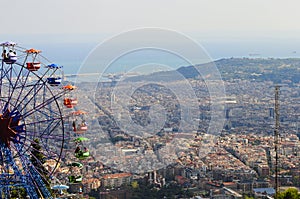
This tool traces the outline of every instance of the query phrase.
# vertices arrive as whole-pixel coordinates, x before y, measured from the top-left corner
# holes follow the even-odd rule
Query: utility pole
[[[276,85],[275,88],[275,128],[274,132],[275,156],[275,187],[276,195],[279,191],[278,173],[278,156],[279,138],[279,129],[280,125],[279,112],[279,96],[280,86]]]

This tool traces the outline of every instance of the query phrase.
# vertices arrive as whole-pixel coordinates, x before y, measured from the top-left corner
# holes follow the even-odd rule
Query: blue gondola
[[[61,84],[62,80],[62,78],[60,77],[56,77],[58,76],[62,76],[60,75],[53,75],[52,77],[52,75],[48,78],[47,79],[47,83],[51,85],[49,86],[57,86]],[[54,63],[47,65],[46,67],[52,70],[56,71],[56,70],[61,68],[63,67]]]
[[[47,65],[47,68],[54,69],[58,69],[63,67],[64,66],[60,66],[54,63]]]
[[[47,78],[47,83],[51,85],[49,86],[57,86],[61,84],[62,80],[62,78],[60,77],[51,77]]]

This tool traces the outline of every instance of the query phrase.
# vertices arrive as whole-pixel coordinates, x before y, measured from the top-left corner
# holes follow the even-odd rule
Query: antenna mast
[[[274,132],[275,150],[275,188],[276,194],[277,194],[279,190],[278,175],[278,154],[279,136],[279,129],[280,125],[279,114],[279,96],[280,86],[276,85],[275,88],[275,128]]]

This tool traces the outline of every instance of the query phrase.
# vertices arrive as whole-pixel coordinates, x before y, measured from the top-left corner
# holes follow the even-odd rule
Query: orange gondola
[[[76,86],[70,85],[65,85],[67,86],[63,86],[62,89],[67,90],[72,90],[76,89]]]
[[[25,52],[29,54],[36,54],[41,53],[41,50],[37,50],[32,48],[25,51]]]

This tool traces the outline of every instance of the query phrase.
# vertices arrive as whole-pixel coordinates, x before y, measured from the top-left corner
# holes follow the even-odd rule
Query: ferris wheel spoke
[[[3,67],[4,66],[6,65],[2,63],[2,67],[1,73],[0,80],[1,78],[1,93],[2,95],[2,90],[6,88],[7,88],[7,87],[6,83],[8,78],[6,78],[9,71],[8,71],[6,67]],[[5,96],[0,95],[3,97]],[[3,84],[3,89],[2,87]],[[3,81],[4,80],[6,81]]]
[[[46,157],[50,158],[49,155],[49,149],[48,149],[44,147],[42,148],[45,150],[38,150],[33,148],[31,144],[29,145],[30,144],[26,144],[29,148],[30,146],[30,152],[29,152],[31,156],[34,156],[34,153],[38,152],[39,153]],[[35,141],[33,140],[31,140],[31,143],[35,143]],[[46,146],[44,144],[40,143],[39,144]],[[53,158],[52,156],[51,158]]]
[[[33,92],[35,93],[40,91],[40,89],[42,89],[45,85],[46,87],[46,83],[47,82],[43,81],[43,79],[46,75],[49,70],[48,68],[47,71],[40,77],[39,77],[34,73],[36,77],[37,79],[38,77],[38,81],[37,81],[33,84],[31,86],[32,87],[23,98],[21,101],[26,100],[24,99],[28,98],[28,96]],[[26,87],[30,87],[30,85],[30,84],[26,86],[22,86],[21,87],[21,92],[18,94],[21,95],[22,93],[24,88]],[[28,75],[25,79],[24,85],[27,83],[28,77]],[[35,88],[39,85],[40,87],[37,89],[39,90],[35,90]],[[26,103],[30,103],[32,99],[31,97],[31,99]],[[17,105],[18,104],[15,104],[15,108]],[[19,95],[18,100],[20,97]],[[29,73],[28,74],[29,76]]]
[[[13,81],[12,78],[12,67],[9,67],[9,69],[7,69],[1,78],[2,79],[6,77],[6,79],[8,83],[7,88],[9,89],[5,92],[7,92],[7,95],[5,96],[9,96],[11,92],[13,84],[12,81]],[[5,105],[5,106],[3,110],[5,112],[7,109],[9,102]]]
[[[54,130],[59,126],[61,121],[51,121],[44,130],[44,131],[40,133],[41,138],[42,137],[44,136],[48,136],[52,135],[50,136],[54,139],[58,139],[60,137],[55,136],[56,135],[52,132],[56,132]],[[63,137],[63,136],[61,137],[62,139]]]
[[[1,77],[1,83],[3,79],[6,75],[7,71],[5,67],[5,65],[6,64],[2,63],[1,68],[1,74],[0,79]]]
[[[15,102],[14,107],[17,107],[27,99],[29,98],[29,100],[28,100],[20,111],[20,112],[24,110],[23,109],[35,98],[33,97],[30,98],[29,96],[33,93],[31,92],[34,91],[36,87],[36,86],[37,85],[33,86],[32,87],[20,101],[16,101],[16,104]],[[44,84],[43,84],[41,85],[40,86],[34,93],[34,95],[38,95],[37,94],[42,87],[43,89],[43,87],[45,84],[45,81]]]
[[[40,167],[43,167],[43,163],[40,161],[38,157],[37,157],[33,154],[31,154],[32,161],[34,161],[38,164],[42,166]],[[45,169],[45,170],[42,171],[44,172],[48,175],[52,174],[49,172],[51,171],[49,171]],[[43,175],[42,176],[38,170],[35,171],[39,173],[41,177],[45,177]],[[42,154],[46,156],[48,154]]]
[[[38,190],[39,194],[42,195],[43,195],[46,193],[42,190],[45,189],[45,184],[40,180],[44,179],[46,181],[48,180],[35,168],[33,163],[30,159],[28,155],[22,151],[22,147],[21,149],[17,144],[16,148],[18,152],[19,155],[20,153],[20,160],[24,169],[25,171],[26,169],[26,177],[28,177],[30,178],[29,182],[26,183],[32,187],[30,188]],[[31,157],[33,161],[38,158],[31,154]],[[37,194],[33,192],[33,194],[34,198],[38,198],[38,196]],[[46,173],[44,174],[48,174],[50,173],[46,170],[44,170],[42,171]],[[41,162],[36,161],[42,166]],[[44,193],[42,194],[41,194],[41,190]],[[51,197],[49,193],[47,199],[49,196]]]
[[[13,74],[12,76],[13,70],[12,71],[13,67],[10,67],[10,69],[8,75],[9,86],[8,89],[9,87],[8,91],[8,95],[9,97],[13,89],[13,79],[12,81],[13,76]]]
[[[15,88],[19,89],[23,89],[21,88],[28,89],[34,88],[35,89],[34,87],[38,86],[42,86],[42,87],[46,84],[43,82],[39,82],[41,83],[37,83],[27,84],[21,85]],[[29,91],[31,91],[30,89]]]
[[[37,110],[37,112],[44,116],[49,118],[56,117],[60,115],[59,112],[54,111],[56,110],[51,109],[51,107],[47,108],[47,107],[46,105],[43,109]]]
[[[8,102],[12,101],[11,100],[11,99],[16,91],[19,91],[18,94],[19,94],[17,98],[16,99],[17,102],[19,99],[19,97],[22,92],[22,90],[20,92],[17,88],[18,88],[19,83],[22,89],[23,88],[24,88],[24,84],[21,80],[23,79],[19,77],[24,76],[22,75],[23,67],[18,71],[12,67],[12,71],[14,74],[13,73],[15,80],[14,86],[13,84],[12,86],[12,90],[8,97]],[[27,74],[25,78],[26,79],[28,78],[29,72],[27,72]]]
[[[37,122],[31,122],[34,124],[41,123],[47,121],[52,121],[58,118],[59,114],[54,111],[50,109],[46,109],[44,106],[44,109],[36,110],[35,115],[39,115],[39,119],[37,120],[35,121]],[[31,115],[26,115],[28,116],[23,116],[23,118],[26,118],[30,116]],[[49,118],[45,120],[43,118]],[[42,120],[42,122],[39,122],[39,120]],[[33,117],[35,117],[34,115]]]
[[[38,144],[42,145],[43,150],[38,150],[33,148],[32,145],[32,144],[37,143],[34,141],[34,137],[33,139],[29,138],[28,137],[25,143],[22,143],[22,149],[19,149],[20,152],[18,153],[21,157],[22,156],[25,154],[34,155],[34,152],[38,152],[45,156],[46,157],[53,159],[58,158],[53,155],[54,153],[55,155],[55,151],[49,149],[49,147],[46,147],[46,144],[42,142]],[[49,154],[52,154],[50,158]],[[15,145],[16,147],[16,144]],[[27,150],[24,150],[25,149]]]
[[[64,136],[60,135],[40,135],[38,136],[42,139],[50,139],[58,141],[60,141],[64,139]],[[34,136],[40,133],[34,132],[27,132],[27,135],[30,136]]]
[[[56,141],[54,142],[64,141],[64,135],[59,131],[54,131],[58,128],[57,127],[61,125],[61,121],[59,120],[53,120],[43,125],[44,126],[44,130],[40,132],[34,130],[34,124],[29,126],[29,127],[26,132],[27,136],[32,137],[37,137],[43,140],[45,140],[45,142],[52,140]]]
[[[5,72],[1,73],[1,78],[0,76],[2,82],[2,78],[3,80],[6,76],[7,82],[10,84],[7,86],[12,86],[12,81],[11,76],[9,76],[12,69],[10,68],[6,70],[1,70]]]
[[[56,134],[52,132],[55,132],[60,134],[62,133],[58,131],[54,131],[58,128],[57,127],[61,125],[61,121],[56,121],[54,122],[53,120],[53,124],[50,126],[49,124],[49,130],[46,131],[46,128],[42,134],[42,136],[45,132],[46,133],[49,135],[49,134],[56,135]],[[63,138],[63,136],[60,137],[61,138]],[[60,138],[58,137],[56,137],[58,138]]]
[[[7,85],[6,85],[7,83],[6,78],[5,78],[7,73],[8,73],[7,71],[6,64],[4,64],[3,60],[1,66],[0,82],[0,96],[2,99],[6,98],[6,93],[7,95],[6,89],[7,91]],[[6,105],[5,101],[1,100],[1,107],[4,107],[5,103]]]
[[[50,103],[51,103],[60,98],[64,95],[65,92],[64,91],[60,93],[55,96],[53,96],[50,98],[49,98],[40,104],[34,107],[34,109],[30,110],[22,116],[25,117],[27,117],[38,111],[40,109],[44,107]],[[32,101],[32,98],[31,99]],[[27,103],[28,105],[28,102]]]
[[[2,76],[3,78],[4,67],[3,69],[4,63],[2,59],[0,74],[0,97],[2,97],[2,87],[3,81],[1,80],[3,80]],[[2,100],[1,103],[2,105]]]
[[[19,74],[18,75],[14,86],[13,87],[13,91],[18,91],[16,95],[17,95],[15,99],[16,102],[18,102],[22,93],[23,93],[24,88],[26,88],[26,81],[28,78],[30,73],[28,72],[30,71],[25,71],[25,73],[23,73],[23,67],[22,67]],[[12,98],[12,97],[15,92],[14,92],[8,97]]]
[[[8,86],[12,86],[11,74],[12,68],[10,67],[7,71],[6,70],[4,74],[3,72],[3,76],[0,78],[2,78],[6,77],[8,82],[9,82],[10,85]]]
[[[9,149],[10,148],[5,147],[4,144],[1,144],[1,148],[3,149],[4,156],[5,156],[4,160],[6,163],[6,169],[9,170],[9,167],[13,167],[11,168],[13,169],[15,174],[20,176],[20,172],[14,160],[13,155]]]
[[[54,118],[43,120],[33,122],[27,123],[25,124],[27,125],[33,125],[43,123],[49,122],[55,120],[61,120],[61,117],[56,117],[58,118]]]

